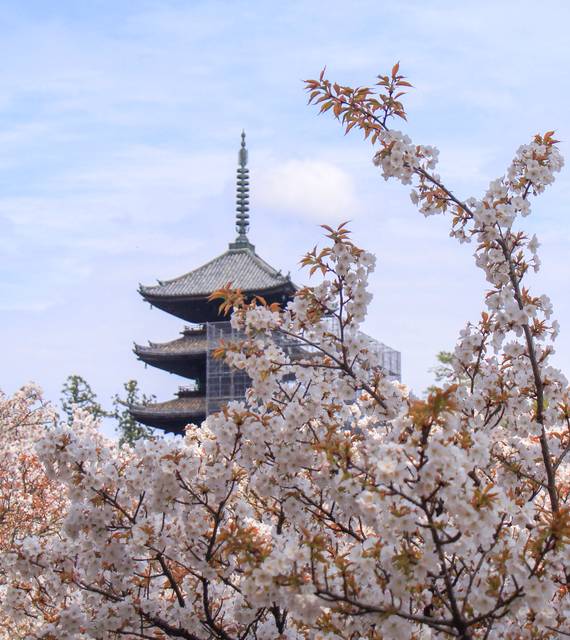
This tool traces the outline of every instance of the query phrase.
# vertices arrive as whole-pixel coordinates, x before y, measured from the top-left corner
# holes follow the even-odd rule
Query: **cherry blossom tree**
[[[551,131],[518,148],[510,168],[479,198],[460,199],[435,171],[438,152],[387,126],[395,118],[406,119],[401,97],[408,84],[396,64],[389,75],[379,77],[377,89],[344,87],[321,78],[307,82],[311,101],[332,112],[348,130],[359,129],[375,144],[374,161],[384,177],[412,186],[411,196],[423,215],[450,214],[451,236],[474,246],[476,265],[484,270],[489,286],[481,318],[462,329],[450,364],[461,384],[448,382],[420,401],[382,370],[380,346],[360,331],[371,296],[366,286],[375,258],[354,244],[345,225],[327,229],[328,244],[307,254],[302,262],[321,281],[300,291],[284,311],[258,300],[246,304],[239,290],[218,292],[243,338],[220,346],[219,355],[248,374],[253,382],[245,403],[232,403],[199,426],[190,424],[183,439],[141,441],[117,451],[98,434],[63,427],[42,440],[38,451],[51,476],[66,484],[71,505],[61,536],[44,545],[30,543],[12,560],[11,571],[37,586],[52,607],[38,638],[314,639],[540,639],[569,637],[570,491],[570,408],[567,379],[549,363],[558,329],[548,297],[530,292],[525,279],[529,269],[539,270],[538,241],[518,228],[519,220],[530,214],[530,201],[552,183],[563,162]],[[15,589],[21,602],[33,604],[25,588]]]
[[[40,542],[56,534],[62,522],[65,499],[62,487],[48,479],[34,449],[37,440],[44,436],[49,428],[55,426],[56,413],[52,407],[43,400],[40,390],[32,385],[26,385],[9,398],[0,393],[0,421],[3,437],[0,443],[0,552],[2,559],[0,563],[0,592],[6,594],[8,573],[3,560],[19,549],[26,539],[33,538]],[[0,620],[0,637],[13,639],[26,637],[34,625],[34,618],[19,614],[6,617],[3,611]],[[18,580],[15,585],[25,588],[25,580]]]

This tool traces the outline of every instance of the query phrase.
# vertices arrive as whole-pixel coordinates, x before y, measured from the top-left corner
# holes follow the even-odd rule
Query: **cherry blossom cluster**
[[[436,168],[439,152],[435,147],[430,146],[414,145],[410,137],[399,131],[385,130],[380,134],[379,140],[383,148],[375,154],[373,160],[375,165],[381,167],[383,177],[387,180],[391,178],[396,178],[405,185],[410,185],[415,174],[421,168],[432,170]],[[412,191],[412,199],[417,198],[416,194]],[[425,209],[425,214],[429,216],[429,209]]]
[[[523,389],[533,383],[530,367],[515,366],[525,347],[514,340],[504,346],[504,354],[479,357],[479,371],[468,370],[468,382],[436,390],[425,402],[409,396],[405,387],[386,378],[372,341],[359,330],[360,319],[347,308],[356,292],[366,292],[366,281],[375,261],[352,243],[345,227],[329,231],[330,246],[305,256],[305,264],[324,276],[321,284],[302,290],[285,311],[244,304],[235,309],[232,322],[245,336],[239,345],[226,345],[226,357],[253,377],[248,403],[233,403],[198,426],[188,426],[185,438],[139,442],[135,448],[118,449],[96,433],[84,415],[73,428],[59,428],[41,442],[38,451],[48,471],[67,487],[71,505],[59,537],[41,542],[31,537],[12,559],[10,571],[22,580],[7,593],[6,606],[45,618],[37,638],[181,637],[186,638],[423,638],[463,634],[467,638],[549,638],[568,625],[565,572],[569,560],[567,515],[551,510],[540,450],[541,427]],[[551,446],[560,500],[566,500],[569,477],[566,459],[568,417],[553,394],[543,420],[558,429],[558,447]],[[492,333],[490,317],[480,327],[468,326],[457,347],[469,363],[483,348]],[[553,389],[565,383],[557,371],[547,371]]]
[[[56,422],[56,413],[50,405],[44,402],[39,387],[30,384],[25,386],[9,397],[0,392],[0,420],[3,436],[0,446],[0,602],[6,602],[13,611],[18,609],[18,598],[8,597],[9,592],[14,597],[20,590],[11,591],[10,587],[22,585],[20,576],[14,582],[10,567],[12,558],[16,557],[20,549],[34,540],[39,544],[58,533],[66,503],[61,486],[49,479],[34,449],[36,443]],[[11,615],[4,606],[0,611],[1,637],[14,639],[27,637],[36,626],[34,617],[27,618],[21,611]]]

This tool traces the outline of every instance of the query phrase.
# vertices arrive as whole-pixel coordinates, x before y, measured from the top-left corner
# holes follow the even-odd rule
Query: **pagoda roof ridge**
[[[182,395],[167,401],[143,405],[129,404],[129,409],[135,413],[140,414],[145,414],[150,416],[166,412],[169,414],[173,412],[185,415],[190,415],[203,413],[205,409],[205,405],[206,401],[204,396],[188,396]]]
[[[132,415],[138,422],[170,432],[179,434],[183,434],[185,425],[192,423],[198,424],[205,419],[206,413],[206,401],[205,397],[193,397],[183,396],[172,399],[165,402],[155,403],[144,405],[129,405],[129,409]]]
[[[170,298],[207,297],[213,292],[226,286],[231,283],[232,287],[240,289],[245,292],[259,292],[276,289],[283,287],[295,289],[289,275],[283,275],[280,270],[275,269],[255,252],[254,246],[249,243],[236,243],[230,243],[228,250],[195,269],[175,278],[160,281],[155,285],[146,286],[141,284],[138,289],[143,297],[158,298],[166,297]]]

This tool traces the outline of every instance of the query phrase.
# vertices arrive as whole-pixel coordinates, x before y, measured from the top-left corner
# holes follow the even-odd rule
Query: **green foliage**
[[[97,400],[97,396],[87,381],[81,375],[73,374],[68,376],[62,388],[61,405],[63,411],[67,418],[67,422],[70,426],[73,421],[73,413],[74,409],[79,408],[88,412],[96,418],[107,416],[109,415]]]
[[[427,393],[434,393],[439,387],[452,384],[462,385],[467,386],[469,383],[469,379],[467,375],[463,374],[457,374],[454,369],[452,364],[453,360],[453,353],[448,351],[441,351],[436,354],[436,357],[438,364],[430,369],[430,372],[434,374],[435,384],[427,388]]]
[[[431,369],[429,370],[434,373],[435,381],[437,382],[448,381],[453,378],[454,372],[451,364],[453,357],[453,353],[446,351],[441,351],[437,353],[436,358],[439,364]]]
[[[127,443],[132,445],[138,439],[152,437],[154,430],[139,423],[133,418],[128,408],[133,405],[145,405],[155,400],[155,395],[148,396],[141,393],[136,380],[129,380],[123,384],[124,394],[123,398],[119,394],[115,394],[113,398],[113,404],[114,410],[112,415],[118,420],[117,428],[120,434],[119,445]]]

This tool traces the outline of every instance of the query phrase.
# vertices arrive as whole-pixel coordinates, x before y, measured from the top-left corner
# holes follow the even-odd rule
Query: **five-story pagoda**
[[[222,337],[231,331],[227,318],[221,318],[218,311],[219,301],[209,301],[209,295],[231,283],[232,288],[241,289],[247,297],[261,295],[270,303],[285,303],[294,295],[295,287],[290,278],[272,267],[257,255],[247,236],[249,225],[249,174],[245,136],[243,131],[237,173],[237,205],[236,228],[238,235],[225,252],[203,265],[179,277],[150,286],[140,286],[139,292],[150,304],[190,323],[181,331],[181,337],[166,343],[151,343],[147,346],[135,345],[134,351],[138,358],[147,364],[181,376],[191,381],[191,385],[180,388],[174,400],[129,408],[133,417],[143,424],[174,433],[182,433],[187,424],[200,422],[210,413],[218,409],[224,401],[243,397],[247,383],[244,373],[231,371],[222,363],[216,362],[209,356]]]

